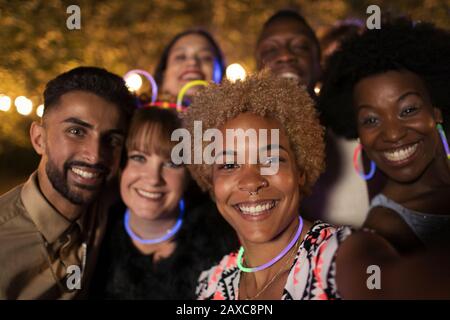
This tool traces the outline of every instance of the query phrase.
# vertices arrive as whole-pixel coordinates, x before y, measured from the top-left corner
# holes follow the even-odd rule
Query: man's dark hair
[[[176,34],[164,49],[159,61],[155,69],[154,76],[156,82],[158,86],[162,86],[163,81],[164,73],[167,67],[168,58],[170,53],[170,51],[177,41],[181,38],[188,35],[195,34],[199,35],[203,37],[208,41],[212,48],[215,56],[216,62],[214,73],[217,72],[220,76],[215,79],[216,75],[212,75],[214,80],[220,80],[224,76],[225,72],[225,65],[224,58],[219,46],[210,33],[205,30],[201,29],[189,29],[180,33]]]
[[[287,20],[291,19],[297,21],[305,27],[307,36],[312,40],[317,48],[318,57],[320,62],[321,51],[319,41],[314,31],[310,25],[302,15],[298,11],[291,9],[283,9],[276,12],[264,23],[260,37],[265,29],[271,24],[280,20]],[[259,43],[261,39],[259,37],[258,42]]]
[[[444,120],[444,127],[448,127],[450,119],[450,96],[449,92],[450,74],[450,32],[436,27],[428,23],[415,23],[409,20],[402,18],[383,25],[381,29],[367,30],[361,35],[343,42],[340,49],[333,54],[328,61],[328,67],[324,74],[322,87],[319,98],[319,108],[324,124],[332,128],[335,133],[350,139],[358,137],[357,130],[356,117],[353,106],[353,88],[361,79],[393,70],[398,71],[407,70],[419,76],[424,83],[427,89],[434,107],[439,108],[442,112]]]
[[[72,91],[84,91],[92,93],[118,106],[127,124],[133,111],[136,107],[136,99],[126,86],[124,80],[119,76],[101,68],[93,67],[78,67],[59,75],[47,83],[44,93],[44,116],[57,105],[61,96]]]

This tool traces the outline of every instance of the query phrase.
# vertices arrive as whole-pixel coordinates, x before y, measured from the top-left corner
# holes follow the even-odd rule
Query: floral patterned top
[[[288,277],[282,296],[282,300],[317,300],[340,299],[335,280],[335,268],[336,270],[335,255],[340,244],[354,231],[349,227],[341,227],[337,228],[317,220],[305,236],[299,247]],[[239,284],[241,272],[237,266],[237,251],[225,256],[224,256],[219,264],[206,271],[202,272],[199,278],[196,293],[199,300],[239,300]]]

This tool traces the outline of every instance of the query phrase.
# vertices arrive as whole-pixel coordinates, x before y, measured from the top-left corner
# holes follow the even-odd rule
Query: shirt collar
[[[34,223],[39,231],[49,243],[53,243],[56,240],[73,224],[67,219],[52,206],[45,197],[38,186],[37,174],[35,171],[23,186],[21,193],[21,198],[25,208]]]

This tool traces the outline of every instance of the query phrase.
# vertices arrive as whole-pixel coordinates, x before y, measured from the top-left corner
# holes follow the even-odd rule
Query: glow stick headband
[[[208,84],[209,83],[203,80],[194,80],[185,84],[181,89],[177,97],[177,111],[183,111],[182,101],[184,96],[188,89],[189,89],[194,86],[200,86],[198,85],[207,86]]]
[[[221,63],[220,63],[218,58],[215,58],[214,60],[213,75],[213,79],[214,83],[218,84],[221,82],[222,78],[222,67]]]
[[[182,87],[177,97],[177,103],[175,104],[167,102],[161,101],[157,101],[158,91],[158,86],[152,75],[148,72],[144,70],[138,69],[134,69],[129,71],[122,77],[126,80],[130,75],[135,74],[141,75],[145,77],[151,84],[152,90],[152,98],[150,104],[145,105],[140,107],[149,107],[153,106],[165,108],[176,108],[177,111],[181,112],[185,111],[186,107],[182,105],[184,95],[186,94],[187,90],[194,86],[200,86],[198,85],[207,86],[208,82],[201,80],[194,80],[187,83]]]
[[[158,93],[158,87],[156,83],[156,82],[151,74],[144,70],[136,69],[132,70],[131,70],[125,74],[123,78],[125,79],[132,74],[138,74],[143,76],[151,83],[152,91],[152,98],[151,102],[152,104],[156,102]]]

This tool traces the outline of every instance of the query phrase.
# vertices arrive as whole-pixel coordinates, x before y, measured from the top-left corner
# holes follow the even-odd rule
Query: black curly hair
[[[350,139],[358,138],[356,119],[353,107],[353,88],[363,78],[393,70],[407,70],[419,76],[423,81],[430,95],[433,105],[441,110],[444,118],[444,125],[448,131],[450,118],[450,31],[440,29],[429,23],[416,23],[404,18],[385,23],[380,29],[367,30],[361,35],[353,37],[344,42],[339,50],[330,57],[328,68],[324,74],[318,105],[323,123],[337,134]]]

